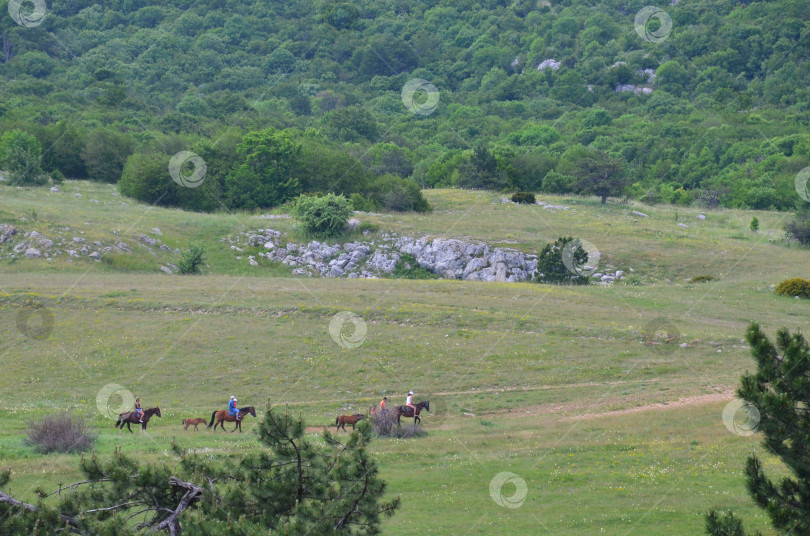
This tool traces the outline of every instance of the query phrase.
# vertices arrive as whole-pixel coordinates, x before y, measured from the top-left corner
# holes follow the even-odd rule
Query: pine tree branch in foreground
[[[755,322],[748,329],[746,336],[757,365],[756,373],[743,375],[737,393],[739,397],[758,409],[760,417],[757,430],[763,434],[763,445],[766,451],[780,459],[791,474],[775,482],[765,474],[760,460],[755,453],[748,458],[745,469],[747,489],[756,504],[766,512],[778,534],[795,536],[810,534],[810,416],[807,411],[810,406],[810,346],[800,333],[791,334],[784,328],[777,333],[774,345]],[[711,510],[706,519],[707,533],[714,536],[746,536],[741,521],[731,513],[720,514]]]

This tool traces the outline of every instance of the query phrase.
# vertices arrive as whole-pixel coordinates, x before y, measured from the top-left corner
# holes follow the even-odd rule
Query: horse
[[[132,412],[127,412],[119,414],[118,420],[115,426],[120,429],[119,434],[123,431],[124,423],[126,425],[131,434],[132,432],[130,424],[142,424],[142,432],[146,430],[149,419],[154,415],[161,417],[160,407],[155,407],[144,410],[143,423],[141,423],[134,411]]]
[[[200,424],[206,424],[206,419],[202,418],[195,418],[193,419],[184,419],[182,423],[184,426],[184,431],[187,431],[188,427],[193,425],[196,431],[198,430],[197,426]]]
[[[336,431],[341,428],[346,431],[345,425],[348,424],[352,425],[354,431],[357,422],[366,418],[365,414],[355,414],[353,415],[342,415],[336,418],[335,424],[336,426]]]
[[[397,406],[395,409],[395,413],[398,426],[401,426],[400,421],[401,415],[409,418],[414,417],[414,427],[417,423],[421,423],[420,413],[423,408],[430,412],[428,400],[415,404],[416,409],[415,414],[412,408],[405,406]]]
[[[225,431],[224,422],[236,422],[235,428],[231,432],[235,432],[238,428],[241,434],[242,431],[241,426],[242,419],[237,420],[235,416],[230,415],[227,410],[221,410],[217,411],[215,410],[212,414],[211,420],[207,427],[208,430],[213,426],[214,430],[216,430],[217,426],[221,426],[222,430]],[[256,418],[255,410],[253,406],[249,406],[240,409],[240,415],[244,416],[244,415],[249,414]],[[214,424],[215,418],[216,420],[216,424]]]

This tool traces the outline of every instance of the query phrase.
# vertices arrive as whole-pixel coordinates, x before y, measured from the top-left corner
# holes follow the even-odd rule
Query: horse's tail
[[[121,417],[119,416],[117,421],[115,425],[116,429],[121,423]]]
[[[180,424],[185,425],[186,421],[186,419],[183,419],[182,423]]]
[[[207,428],[211,428],[211,427],[214,423],[215,417],[217,412],[216,410],[212,412],[212,415],[211,420],[207,427]]]
[[[338,416],[335,421],[335,426],[338,426],[340,417]]]

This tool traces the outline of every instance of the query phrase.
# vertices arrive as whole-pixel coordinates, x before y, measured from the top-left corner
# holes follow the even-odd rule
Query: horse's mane
[[[252,409],[255,409],[254,406],[245,406],[247,407],[240,408],[240,412],[246,412]]]

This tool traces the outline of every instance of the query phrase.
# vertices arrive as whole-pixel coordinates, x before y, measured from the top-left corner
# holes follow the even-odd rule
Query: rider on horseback
[[[228,406],[228,411],[231,416],[234,416],[237,421],[241,420],[240,419],[240,410],[236,405],[237,399],[233,396],[231,396]]]
[[[387,396],[384,396],[380,403],[379,404],[380,414],[388,410],[386,410],[387,400]]]
[[[138,418],[140,423],[143,423],[144,411],[141,406],[140,399],[140,397],[139,397],[135,399],[135,410],[134,412],[136,417]]]
[[[416,413],[416,408],[412,403],[413,391],[409,391],[409,393],[406,400],[406,407],[411,409],[412,410],[414,416]]]

